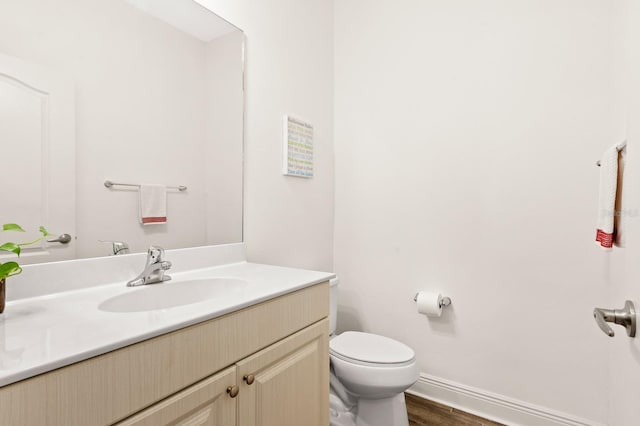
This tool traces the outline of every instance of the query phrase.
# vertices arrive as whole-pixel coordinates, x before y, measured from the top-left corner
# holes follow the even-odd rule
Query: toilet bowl
[[[418,378],[418,371],[414,351],[406,345],[387,337],[374,334],[350,331],[334,336],[337,314],[337,279],[331,281],[331,306],[330,319],[332,336],[330,341],[331,385],[331,406],[330,417],[332,426],[408,426],[404,393]]]

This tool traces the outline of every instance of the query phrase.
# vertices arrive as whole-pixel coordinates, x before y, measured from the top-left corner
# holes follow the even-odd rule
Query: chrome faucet
[[[159,247],[151,246],[148,251],[147,261],[144,270],[135,278],[127,282],[127,286],[137,286],[163,282],[171,279],[170,275],[165,275],[165,271],[171,269],[171,262],[163,260],[164,253],[164,249]]]

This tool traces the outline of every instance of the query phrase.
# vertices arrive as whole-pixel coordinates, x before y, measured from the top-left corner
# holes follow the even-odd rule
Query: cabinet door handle
[[[239,387],[234,385],[235,386],[229,386],[226,391],[230,396],[231,398],[235,398],[238,395],[239,391]]]
[[[255,376],[253,374],[243,375],[243,380],[245,381],[247,385],[249,385],[253,384],[255,380]]]

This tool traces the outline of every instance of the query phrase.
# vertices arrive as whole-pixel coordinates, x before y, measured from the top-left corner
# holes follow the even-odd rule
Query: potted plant
[[[14,261],[8,261],[0,264],[0,313],[4,312],[5,304],[5,287],[7,278],[21,273],[22,269],[18,263]],[[34,244],[40,241],[45,237],[50,235],[44,227],[40,226],[39,230],[42,236],[32,241],[22,243],[6,242],[0,245],[0,251],[4,251],[14,253],[19,257],[21,252],[21,247],[24,246]],[[25,232],[22,227],[14,223],[3,224],[0,232],[10,231]]]

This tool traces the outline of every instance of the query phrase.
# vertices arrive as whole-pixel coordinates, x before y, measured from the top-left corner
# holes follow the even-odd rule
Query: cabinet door
[[[236,398],[230,396],[227,392],[227,388],[235,386],[236,380],[236,367],[232,367],[199,382],[119,423],[115,426],[157,426],[162,425],[201,426],[232,426],[236,424]]]
[[[329,368],[328,345],[328,320],[324,319],[278,342],[236,364],[240,391],[238,399],[238,426],[325,426],[329,424]]]

